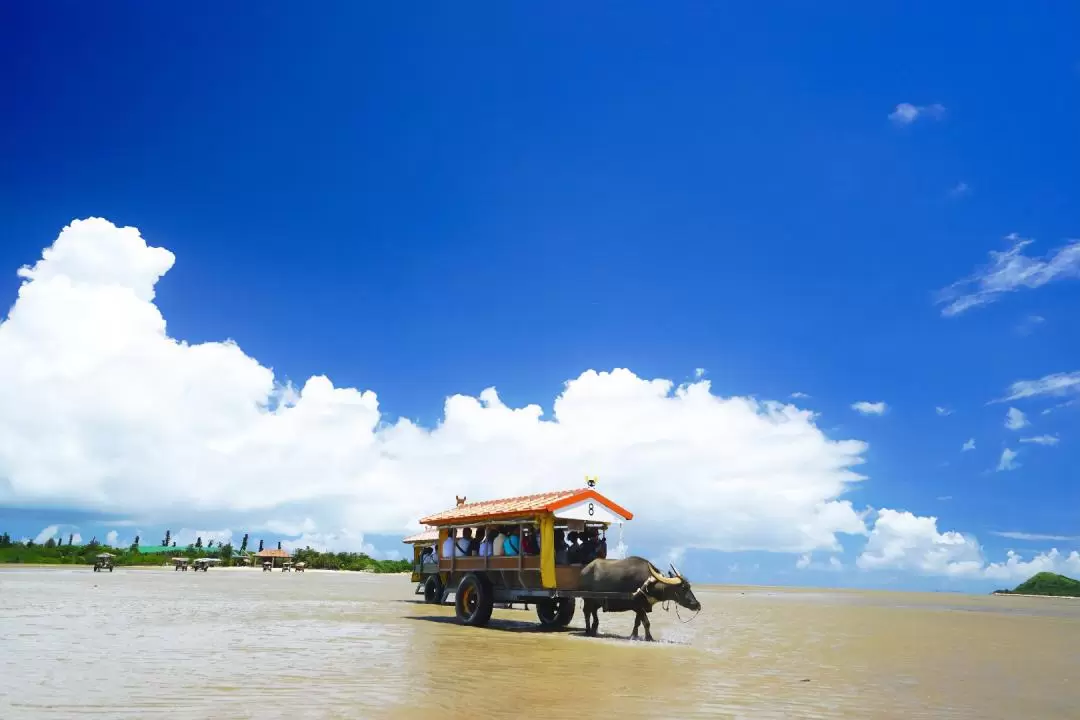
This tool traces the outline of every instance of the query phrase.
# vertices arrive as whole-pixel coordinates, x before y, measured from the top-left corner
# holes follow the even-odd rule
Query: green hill
[[[998,591],[999,594],[1016,594],[1054,596],[1080,597],[1080,581],[1058,574],[1047,572],[1040,572],[1010,591],[1006,590]]]

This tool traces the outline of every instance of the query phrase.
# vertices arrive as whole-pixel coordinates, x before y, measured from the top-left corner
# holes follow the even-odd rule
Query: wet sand
[[[629,614],[600,615],[602,638],[583,638],[580,609],[568,631],[540,632],[532,612],[496,610],[489,629],[457,626],[452,608],[419,603],[408,577],[336,572],[268,573],[255,569],[185,573],[153,568],[118,568],[112,573],[93,573],[89,567],[20,568],[0,567],[0,718],[411,718],[443,713],[491,718],[591,716],[762,718],[1080,718],[1080,603],[1067,599],[724,587],[695,587],[704,611],[688,624],[658,609],[653,615],[654,644],[626,641],[633,622]]]

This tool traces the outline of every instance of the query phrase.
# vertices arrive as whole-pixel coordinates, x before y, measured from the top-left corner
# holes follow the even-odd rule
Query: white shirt
[[[493,542],[492,555],[497,556],[504,556],[504,544],[506,536],[502,533],[501,533],[496,536]]]
[[[469,540],[465,538],[458,538],[448,537],[443,544],[443,551],[441,557],[450,557],[452,554],[457,557],[467,556],[468,550]]]

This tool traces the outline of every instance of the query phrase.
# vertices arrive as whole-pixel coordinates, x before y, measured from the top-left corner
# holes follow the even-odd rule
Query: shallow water
[[[324,572],[290,573],[216,569],[203,573],[121,568],[103,575],[84,568],[0,568],[0,718],[366,718],[429,717],[436,711],[487,718],[592,716],[759,718],[1080,718],[1080,600],[757,588],[694,588],[704,610],[687,625],[657,608],[652,617],[657,644],[630,643],[631,614],[600,614],[601,638],[583,638],[580,608],[568,632],[540,632],[533,612],[496,610],[489,629],[462,628],[453,619],[453,608],[419,604],[407,577]]]

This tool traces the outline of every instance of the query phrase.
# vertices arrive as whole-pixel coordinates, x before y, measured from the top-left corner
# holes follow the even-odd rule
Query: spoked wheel
[[[538,618],[542,626],[546,628],[560,628],[568,626],[574,616],[576,605],[573,598],[558,598],[554,599],[541,599],[536,601],[536,609]]]
[[[443,584],[438,576],[429,576],[424,584],[424,602],[430,604],[436,604],[440,602],[443,590]]]
[[[455,594],[456,615],[463,624],[473,626],[484,626],[488,623],[494,607],[492,589],[483,578],[475,574],[468,574],[462,580]]]

